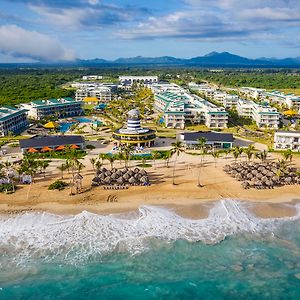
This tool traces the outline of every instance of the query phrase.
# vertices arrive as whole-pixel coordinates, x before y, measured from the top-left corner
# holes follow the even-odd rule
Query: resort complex
[[[128,112],[128,116],[127,123],[126,127],[118,129],[113,132],[112,137],[119,145],[124,144],[141,147],[149,147],[153,146],[156,138],[156,134],[154,130],[147,128],[141,127],[140,112],[135,109]]]

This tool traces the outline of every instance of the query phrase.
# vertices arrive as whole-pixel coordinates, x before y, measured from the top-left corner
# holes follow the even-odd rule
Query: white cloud
[[[68,49],[63,45],[56,39],[44,34],[39,33],[35,31],[29,31],[15,25],[4,25],[0,27],[0,52],[11,55],[17,57],[26,57],[35,59],[40,60],[51,61],[68,60],[72,60],[75,58],[74,54],[72,50]]]

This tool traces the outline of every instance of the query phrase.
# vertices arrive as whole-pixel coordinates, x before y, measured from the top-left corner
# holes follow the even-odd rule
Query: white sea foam
[[[142,206],[137,214],[128,214],[128,217],[117,215],[106,216],[90,213],[86,211],[74,216],[62,216],[46,213],[29,212],[11,217],[5,216],[0,217],[0,249],[2,254],[13,255],[17,260],[38,257],[49,259],[60,256],[64,259],[85,259],[96,254],[103,254],[115,250],[136,253],[144,250],[148,238],[156,238],[168,241],[183,239],[191,242],[200,241],[207,243],[218,243],[227,236],[240,233],[253,233],[258,234],[264,232],[273,233],[277,226],[287,220],[291,221],[299,218],[299,213],[295,217],[276,219],[263,219],[252,215],[242,202],[233,200],[221,200],[214,205],[206,219],[193,220],[180,217],[172,211],[164,208],[149,206]]]

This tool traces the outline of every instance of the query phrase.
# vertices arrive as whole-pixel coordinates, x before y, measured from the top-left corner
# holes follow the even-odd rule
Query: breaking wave
[[[232,235],[242,233],[260,234],[264,233],[275,234],[277,226],[285,222],[299,219],[299,205],[297,206],[298,215],[294,217],[275,219],[262,219],[252,214],[242,202],[234,200],[221,200],[214,205],[206,219],[193,220],[181,217],[171,210],[159,207],[147,206],[140,207],[137,213],[104,216],[84,211],[76,216],[61,216],[48,213],[30,212],[14,216],[0,216],[0,249],[2,258],[6,256],[19,262],[31,258],[40,258],[48,260],[56,258],[72,261],[78,261],[87,259],[97,255],[103,255],[112,251],[129,252],[133,254],[139,253],[145,250],[150,240],[174,241],[180,239],[192,242],[199,241],[210,244],[215,244]]]

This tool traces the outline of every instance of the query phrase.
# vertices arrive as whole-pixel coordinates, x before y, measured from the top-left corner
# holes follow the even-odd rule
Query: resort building
[[[28,110],[28,116],[34,119],[40,120],[47,117],[51,116],[64,117],[71,117],[83,115],[82,101],[76,101],[72,98],[60,98],[62,99],[57,99],[41,100],[33,101],[29,103],[21,104],[21,107]]]
[[[213,97],[213,101],[214,100],[218,102],[224,107],[228,109],[232,109],[232,108],[237,106],[237,103],[239,99],[239,96],[237,95],[228,94],[224,92],[220,92],[219,91],[215,92],[215,93]]]
[[[155,93],[155,102],[154,107],[158,112],[162,113],[164,121],[166,127],[171,128],[176,128],[181,129],[185,128],[185,122],[196,123],[203,123],[210,128],[227,128],[228,114],[223,107],[219,107],[204,99],[196,95],[188,93],[182,89],[179,90],[174,92],[167,91],[160,93]]]
[[[93,104],[97,105],[101,103],[106,103],[110,101],[111,101],[111,90],[109,87],[101,85],[87,85],[87,86],[79,88],[76,91],[75,97],[76,101],[82,101],[86,104]]]
[[[195,91],[202,94],[207,98],[213,98],[216,92],[216,88],[213,87],[206,83],[197,84],[193,82],[192,82],[188,84],[189,89],[193,91]]]
[[[276,108],[271,107],[267,105],[263,105],[255,103],[255,102],[242,99],[239,99],[237,105],[237,111],[239,116],[246,117],[254,119],[253,120],[259,128],[265,128],[278,129],[280,117],[280,115]]]
[[[274,139],[274,149],[277,150],[284,150],[289,149],[293,151],[300,151],[300,132],[298,131],[277,131],[279,132],[275,132]]]
[[[114,131],[112,138],[120,144],[127,144],[137,146],[139,147],[144,146],[150,147],[154,145],[154,142],[156,138],[156,133],[153,129],[145,128],[141,127],[140,112],[135,109],[128,112],[127,126]]]
[[[0,136],[6,136],[10,134],[8,133],[16,134],[20,133],[28,127],[27,112],[25,109],[18,109],[14,107],[8,106],[4,106],[0,107]]]
[[[35,136],[31,138],[27,139],[22,139],[19,141],[20,147],[23,153],[35,153],[42,152],[57,151],[61,151],[65,150],[67,145],[71,149],[79,150],[84,148],[85,142],[84,137],[77,135],[68,135],[62,136],[49,135],[45,136]]]
[[[239,92],[245,96],[245,97],[249,97],[255,99],[259,99],[263,98],[265,91],[264,89],[261,89],[249,87],[243,87],[239,89]]]
[[[97,75],[84,75],[86,76],[82,76],[82,80],[99,80],[103,79],[103,76]]]
[[[205,138],[206,139],[206,143],[205,144],[207,148],[220,149],[230,149],[232,148],[234,143],[234,139],[232,134],[215,132],[210,131],[206,132],[202,132],[201,131],[197,132],[189,132],[181,133],[179,136],[179,140],[184,144],[186,148],[192,148],[194,149],[198,147],[199,141],[197,141],[201,138]]]
[[[295,109],[296,111],[300,111],[300,96],[297,96],[293,94],[285,94],[281,92],[277,91],[272,91],[270,92],[265,92],[264,95],[265,99],[267,99],[272,102],[278,103],[282,105],[286,105],[289,109]]]
[[[127,85],[131,86],[134,83],[145,85],[150,85],[158,82],[158,77],[156,76],[119,76],[119,81],[121,85]]]

